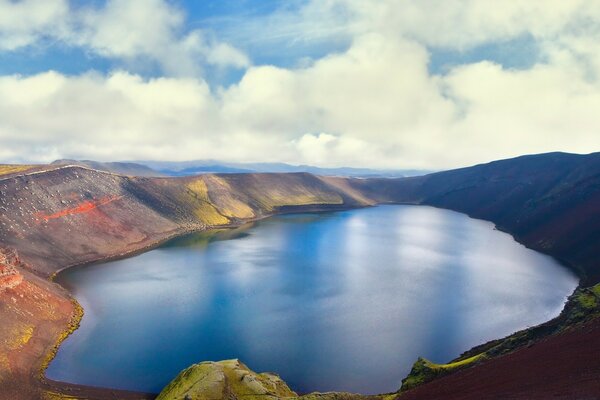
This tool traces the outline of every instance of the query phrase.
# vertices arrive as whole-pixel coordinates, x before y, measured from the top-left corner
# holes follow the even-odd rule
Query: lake
[[[69,269],[59,274],[55,280],[70,290],[86,310],[80,328],[64,342],[46,372],[50,379],[105,387],[158,392],[183,369],[198,361],[238,358],[256,372],[276,372],[297,392],[340,390],[367,394],[395,391],[419,355],[436,362],[446,362],[473,346],[556,317],[578,283],[576,276],[553,259],[519,245],[510,235],[494,229],[494,225],[456,212],[421,206],[397,205],[331,213],[285,215],[273,217],[238,229],[183,236],[151,251],[127,259]]]

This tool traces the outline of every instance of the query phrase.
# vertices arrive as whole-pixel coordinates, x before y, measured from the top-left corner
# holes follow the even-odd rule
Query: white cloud
[[[17,2],[9,0],[0,0],[0,51],[5,50],[13,50],[30,45],[46,37],[55,37],[64,34],[66,27],[64,23],[66,17],[68,13],[68,5],[66,0],[25,0]]]
[[[68,39],[103,56],[131,60],[141,58],[142,62],[150,60],[158,63],[167,74],[192,76],[200,73],[199,67],[202,63],[220,66],[247,67],[250,61],[243,53],[231,46],[213,39],[209,40],[201,30],[195,30],[184,34],[180,33],[184,25],[185,17],[182,11],[162,0],[130,0],[126,1],[110,0],[102,7],[84,9],[75,14],[82,16],[78,27]]]
[[[124,61],[131,67],[151,63],[158,65],[166,75],[189,76],[199,76],[203,65],[240,68],[248,66],[251,62],[245,54],[231,45],[222,42],[198,29],[186,31],[184,12],[164,0],[108,0],[99,6],[83,6],[73,9],[66,0],[27,0],[15,2],[8,0],[0,0],[0,50],[14,50],[36,44],[45,39],[50,42],[59,42],[67,46],[75,46],[102,57]]]
[[[203,31],[182,31],[184,15],[170,4],[154,0],[149,10],[139,3],[110,1],[102,8],[77,10],[85,16],[74,30],[81,33],[76,43],[104,56],[135,60],[141,58],[159,63],[169,76],[147,80],[131,72],[119,71],[104,75],[92,72],[70,77],[54,71],[28,77],[0,76],[0,158],[7,161],[30,159],[45,161],[61,157],[91,158],[104,160],[143,159],[181,160],[205,158],[245,161],[278,161],[336,166],[447,168],[522,154],[549,151],[591,152],[600,150],[600,119],[596,118],[600,103],[600,3],[592,1],[508,1],[503,2],[469,1],[440,2],[396,0],[369,2],[354,0],[312,1],[298,11],[286,10],[273,15],[257,35],[263,41],[272,27],[274,37],[293,34],[294,29],[307,30],[299,41],[338,35],[348,38],[348,47],[294,69],[267,65],[250,65],[247,57],[232,46]],[[433,75],[428,70],[431,46],[460,49],[496,41],[505,41],[525,34],[533,36],[541,52],[527,69],[515,70],[487,61],[455,66],[443,74]],[[197,73],[202,63],[246,68],[241,81],[228,87],[212,89]],[[288,32],[277,24],[284,20],[296,22]]]

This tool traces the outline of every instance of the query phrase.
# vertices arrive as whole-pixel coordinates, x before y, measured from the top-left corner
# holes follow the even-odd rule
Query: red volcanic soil
[[[600,399],[600,319],[595,319],[582,326],[574,327],[558,335],[550,337],[531,346],[491,360],[474,367],[441,378],[402,394],[399,399],[403,400],[430,399],[459,400],[502,399]]]
[[[74,207],[64,209],[52,214],[46,214],[42,212],[36,213],[37,219],[46,221],[63,217],[76,214],[86,213],[95,209],[103,205],[110,203],[119,199],[124,196],[111,196],[109,197],[105,197],[98,200],[89,201],[85,201],[78,205]]]

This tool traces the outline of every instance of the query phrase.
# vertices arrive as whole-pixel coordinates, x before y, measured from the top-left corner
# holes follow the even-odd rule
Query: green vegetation
[[[5,165],[0,165],[0,176],[5,175],[22,172],[26,171],[34,167],[33,165],[27,165],[7,164],[3,164]]]
[[[73,298],[71,298],[74,310],[71,320],[65,330],[61,332],[61,333],[54,346],[48,351],[43,359],[41,364],[39,373],[40,379],[44,379],[44,373],[50,363],[54,358],[60,346],[65,339],[76,330],[79,328],[81,320],[84,314],[84,311],[80,304]]]
[[[236,196],[241,196],[240,194],[236,194],[226,180],[214,175],[208,175],[203,177],[204,179],[214,205],[219,209],[220,213],[230,218],[249,219],[255,217],[255,213],[251,207],[239,198]]]
[[[204,181],[200,179],[197,179],[187,185],[188,194],[190,194],[196,201],[195,209],[194,211],[198,219],[209,226],[227,225],[231,221],[219,212],[213,205],[210,200],[207,187]]]
[[[519,348],[533,344],[542,338],[562,332],[576,325],[584,323],[600,315],[600,284],[587,288],[578,288],[570,297],[563,311],[557,318],[541,325],[517,332],[503,339],[495,340],[470,350],[454,361],[448,364],[436,364],[420,357],[415,363],[410,373],[402,382],[401,391],[405,391],[444,375],[473,365],[486,359],[499,356],[513,351]]]
[[[445,375],[451,372],[471,366],[478,362],[488,358],[484,353],[446,364],[437,364],[420,357],[413,366],[410,373],[402,382],[401,391],[405,391],[432,380],[440,376]]]
[[[290,389],[277,375],[266,373],[256,374],[238,360],[227,360],[216,362],[204,362],[193,365],[182,372],[159,394],[157,400],[190,400],[243,399],[252,400],[267,399],[288,399],[297,398],[297,394]]]
[[[398,396],[394,394],[367,396],[343,392],[315,393],[299,396],[289,388],[285,382],[277,375],[269,373],[254,373],[238,359],[215,362],[204,362],[193,365],[180,373],[159,395],[156,400],[215,400],[219,399],[270,400],[282,399],[315,400],[356,400],[360,399],[385,400],[390,400]]]

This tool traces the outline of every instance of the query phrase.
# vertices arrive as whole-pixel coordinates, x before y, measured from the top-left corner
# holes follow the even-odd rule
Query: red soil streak
[[[90,212],[91,211],[99,207],[120,199],[123,196],[112,196],[108,197],[105,197],[98,200],[86,201],[82,203],[75,207],[64,209],[55,213],[51,214],[37,213],[36,217],[38,221],[43,220],[47,222],[48,220],[60,218],[66,216]]]

